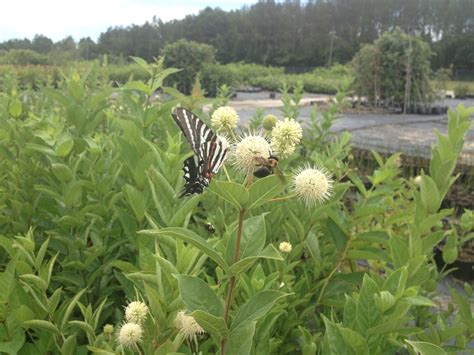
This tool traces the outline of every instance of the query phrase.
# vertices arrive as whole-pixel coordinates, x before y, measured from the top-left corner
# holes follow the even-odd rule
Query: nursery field
[[[230,86],[220,86],[215,98],[206,97],[198,80],[188,96],[166,84],[179,70],[164,67],[162,60],[149,64],[135,57],[135,65],[143,76],[130,76],[119,82],[111,79],[106,69],[95,66],[66,72],[54,80],[25,85],[8,72],[1,76],[0,118],[0,352],[10,354],[307,354],[459,354],[471,352],[474,332],[472,280],[452,280],[441,296],[439,287],[449,275],[463,248],[474,239],[474,211],[446,208],[443,201],[458,178],[455,170],[473,119],[474,109],[460,106],[448,113],[446,131],[435,135],[428,165],[416,178],[403,175],[399,152],[385,157],[373,151],[374,170],[362,173],[352,153],[351,132],[334,132],[335,122],[346,105],[345,92],[339,91],[324,110],[310,110],[303,125],[300,102],[306,85],[285,82],[281,97],[282,106],[269,112],[259,108],[243,121],[230,105]],[[345,68],[339,78],[345,82]],[[330,71],[319,74],[330,78]]]

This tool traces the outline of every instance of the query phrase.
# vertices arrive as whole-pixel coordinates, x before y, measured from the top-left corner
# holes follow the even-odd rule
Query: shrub
[[[187,94],[190,93],[195,80],[196,76],[205,64],[214,63],[215,61],[215,51],[213,47],[209,45],[185,40],[183,39],[167,45],[163,48],[164,63],[166,67],[173,67],[183,70],[169,79],[168,84],[176,85],[178,90]]]
[[[366,96],[374,106],[387,105],[392,105],[404,108],[431,101],[433,97],[433,92],[430,82],[431,71],[430,66],[431,51],[428,45],[421,38],[407,35],[397,28],[392,32],[387,32],[372,44],[364,45],[353,60],[355,72],[354,88],[359,96]]]
[[[33,64],[36,65],[43,64],[47,64],[48,59],[46,55],[41,54],[32,50],[24,49],[12,49],[5,53],[0,57],[0,63],[6,64],[23,65]]]
[[[302,138],[300,125],[290,119],[278,122],[266,132],[279,149],[286,150],[273,174],[260,179],[242,173],[262,167],[254,148],[269,155],[269,143],[262,136],[240,140],[239,170],[229,163],[223,173],[215,176],[204,194],[180,198],[184,180],[181,168],[192,151],[170,114],[173,106],[193,107],[205,122],[209,118],[199,104],[210,102],[197,95],[189,98],[172,89],[173,99],[150,98],[173,69],[162,70],[161,61],[151,65],[135,58],[136,64],[152,76],[146,82],[132,81],[124,84],[112,99],[110,82],[97,80],[95,69],[67,72],[56,88],[47,87],[24,93],[10,81],[0,97],[0,170],[3,174],[0,180],[0,316],[2,320],[1,352],[26,354],[121,353],[163,354],[176,353],[269,354],[386,354],[422,352],[432,354],[464,350],[474,334],[474,326],[469,308],[473,293],[468,284],[462,294],[453,288],[446,311],[435,304],[436,284],[442,277],[433,262],[433,248],[444,238],[443,258],[447,262],[455,261],[460,245],[471,238],[474,214],[466,211],[457,230],[443,224],[443,220],[454,213],[441,204],[456,176],[452,176],[474,111],[460,106],[457,112],[449,112],[448,134],[439,134],[427,173],[422,173],[417,186],[399,175],[398,153],[386,159],[374,152],[378,167],[370,176],[360,176],[348,156],[351,149],[349,132],[336,137],[330,128],[344,102],[342,92],[321,116],[313,111]],[[283,115],[296,119],[303,86],[299,85],[291,93],[283,89]],[[296,171],[290,181],[290,172],[301,166],[320,167]],[[232,131],[229,140],[239,133]]]
[[[467,98],[467,97],[469,93],[469,85],[467,84],[458,84],[454,89],[454,94],[456,98],[463,99]]]

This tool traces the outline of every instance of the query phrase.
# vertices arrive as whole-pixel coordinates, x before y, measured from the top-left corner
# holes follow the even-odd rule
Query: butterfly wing
[[[173,111],[172,115],[175,121],[183,133],[189,143],[195,154],[199,156],[200,154],[201,145],[206,142],[210,141],[216,136],[210,128],[206,126],[204,122],[199,119],[195,114],[190,111],[180,107],[178,107]]]
[[[203,192],[204,188],[208,186],[208,181],[202,178],[202,168],[204,165],[202,161],[195,155],[185,160],[183,168],[185,181],[184,188],[180,196],[195,194],[199,194]]]
[[[205,187],[209,185],[213,175],[217,173],[223,164],[227,156],[228,148],[228,143],[222,140],[193,113],[183,108],[176,108],[172,115],[194,151],[194,156],[185,160],[183,169],[184,173],[185,185],[182,195],[188,195],[196,193],[202,193]]]

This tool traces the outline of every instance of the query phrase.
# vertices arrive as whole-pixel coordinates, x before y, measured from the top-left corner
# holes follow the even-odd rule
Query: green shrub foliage
[[[404,108],[427,103],[432,100],[433,94],[430,82],[431,72],[430,65],[431,51],[428,45],[419,37],[407,35],[398,28],[391,32],[386,32],[372,44],[365,44],[353,60],[355,75],[354,86],[358,95],[367,97],[370,103],[375,106],[396,106]]]
[[[176,75],[169,80],[171,84],[176,83],[177,89],[184,93],[189,94],[190,92],[196,77],[205,64],[214,63],[215,61],[215,49],[210,45],[184,40],[179,40],[171,44],[166,45],[163,50],[164,62],[167,67],[173,67],[182,69],[181,73]]]
[[[470,311],[473,295],[471,287],[451,289],[447,307],[437,305],[437,284],[444,276],[433,263],[433,247],[446,238],[443,256],[447,263],[455,260],[460,246],[473,237],[474,214],[466,210],[458,225],[443,226],[442,220],[454,212],[441,206],[443,199],[456,178],[453,172],[474,112],[461,106],[449,113],[448,134],[439,134],[428,170],[421,175],[419,184],[401,177],[396,154],[386,159],[373,152],[378,167],[370,176],[360,176],[350,160],[350,134],[336,136],[329,131],[344,103],[343,91],[323,113],[314,110],[293,155],[281,159],[277,172],[262,179],[251,179],[228,163],[202,195],[179,198],[183,185],[182,164],[190,155],[190,148],[169,113],[177,103],[192,110],[208,123],[213,110],[228,101],[229,88],[220,88],[217,100],[203,99],[197,83],[189,97],[163,85],[165,78],[178,72],[159,61],[152,64],[133,58],[145,77],[113,88],[107,75],[98,70],[67,72],[56,87],[41,84],[37,90],[19,88],[13,77],[5,77],[0,102],[0,352],[11,354],[118,354],[122,353],[161,354],[295,354],[441,354],[465,350],[474,333],[474,321]],[[335,187],[326,201],[307,207],[294,193],[291,181],[295,167],[308,165],[326,170]],[[282,115],[298,120],[302,86],[283,89]],[[259,130],[261,113],[256,114],[251,126]],[[162,90],[168,95],[154,95]]]

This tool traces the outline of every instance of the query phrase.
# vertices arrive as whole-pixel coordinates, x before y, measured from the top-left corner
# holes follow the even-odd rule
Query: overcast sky
[[[72,34],[75,40],[89,36],[94,40],[110,26],[137,24],[141,24],[147,21],[151,22],[154,15],[165,21],[182,18],[189,14],[196,14],[206,6],[219,7],[224,10],[238,9],[245,5],[254,3],[258,0],[137,0],[1,0],[0,5],[0,42],[13,38],[31,38],[36,34],[42,34],[56,41]]]

